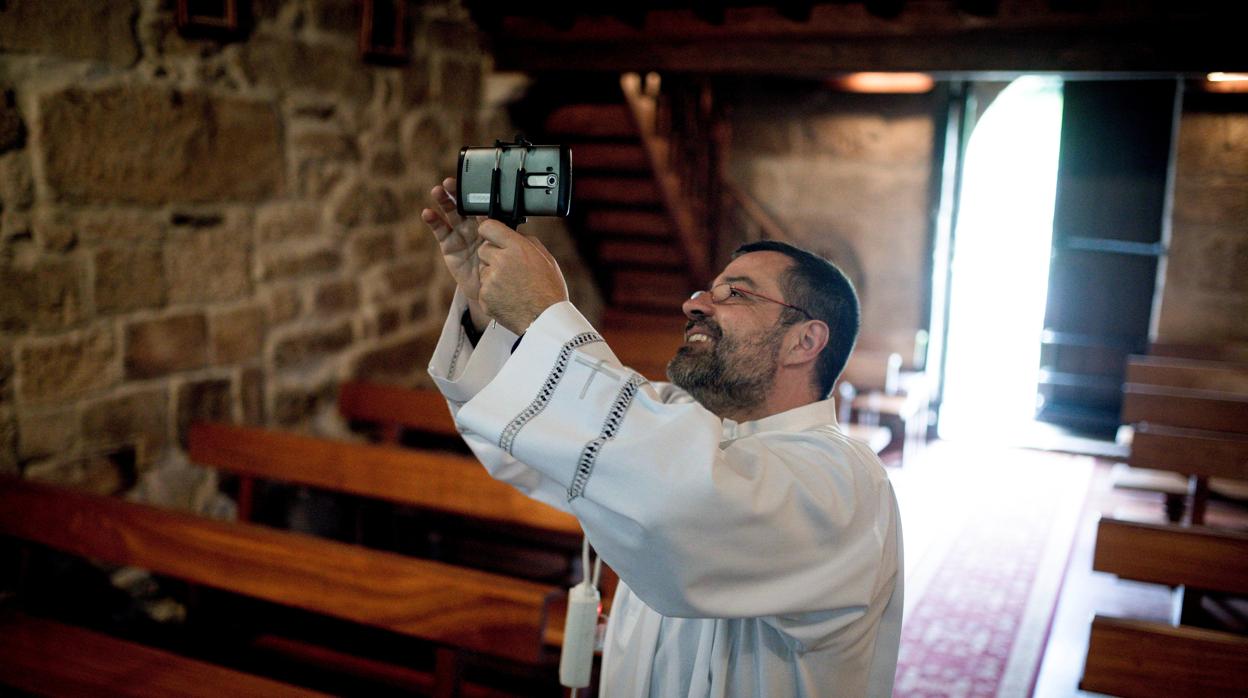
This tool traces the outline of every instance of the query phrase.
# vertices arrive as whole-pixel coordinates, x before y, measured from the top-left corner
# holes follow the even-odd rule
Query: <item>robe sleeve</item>
[[[892,527],[891,488],[862,465],[863,454],[833,427],[741,439],[721,447],[722,421],[695,402],[672,403],[638,374],[622,366],[602,340],[570,303],[549,308],[532,324],[517,350],[455,415],[462,428],[493,447],[474,449],[491,472],[519,461],[539,473],[547,496],[557,487],[602,557],[642,601],[663,615],[687,617],[765,617],[779,627],[809,625],[809,616],[794,624],[793,615],[820,614],[816,623],[828,632],[865,614],[867,606],[890,591],[896,571],[881,565]]]

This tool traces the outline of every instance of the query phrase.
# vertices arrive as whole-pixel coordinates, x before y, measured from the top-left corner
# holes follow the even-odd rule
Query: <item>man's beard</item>
[[[737,413],[751,411],[763,402],[774,381],[777,368],[777,360],[785,328],[782,326],[745,340],[724,336],[720,327],[711,320],[696,323],[716,339],[711,351],[702,351],[686,346],[681,347],[667,366],[667,376],[671,382],[685,390],[707,409],[721,417]]]

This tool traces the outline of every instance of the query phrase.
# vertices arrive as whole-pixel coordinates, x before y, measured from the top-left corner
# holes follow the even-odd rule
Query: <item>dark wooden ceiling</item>
[[[830,2],[717,3],[644,0],[587,3],[561,0],[534,3],[467,2],[475,19],[491,37],[498,68],[530,71],[622,71],[651,70],[719,74],[760,74],[820,77],[861,70],[923,71],[948,74],[1046,72],[1113,74],[1122,73],[1194,73],[1248,69],[1248,2],[1159,0],[881,0]]]

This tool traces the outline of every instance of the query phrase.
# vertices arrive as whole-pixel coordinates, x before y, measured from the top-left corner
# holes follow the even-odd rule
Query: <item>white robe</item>
[[[533,323],[512,355],[516,335],[492,323],[473,350],[459,325],[465,302],[457,295],[428,370],[448,401],[466,441],[493,476],[578,518],[594,548],[621,577],[608,624],[600,692],[605,698],[701,696],[891,696],[900,636],[903,582],[900,519],[893,490],[875,453],[839,430],[832,401],[821,401],[752,422],[721,420],[672,385],[651,383],[623,366],[570,302],[552,306]]]

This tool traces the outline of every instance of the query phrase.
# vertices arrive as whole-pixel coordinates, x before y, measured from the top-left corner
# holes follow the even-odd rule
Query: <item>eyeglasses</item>
[[[814,319],[812,315],[804,309],[734,285],[723,283],[712,287],[709,292],[711,300],[714,304],[724,304],[733,299],[741,299],[748,296],[757,298],[799,311],[809,319]],[[708,291],[697,291],[692,294],[691,299],[695,299]]]

